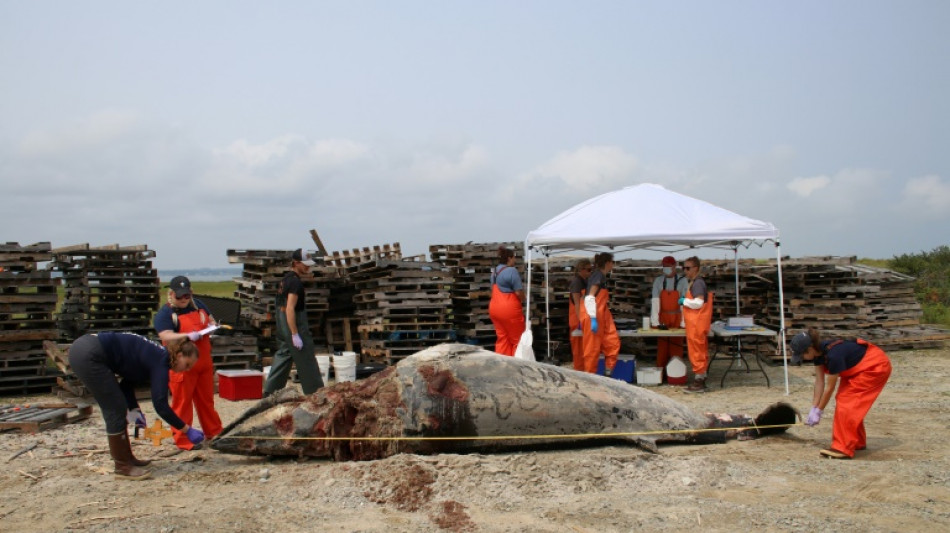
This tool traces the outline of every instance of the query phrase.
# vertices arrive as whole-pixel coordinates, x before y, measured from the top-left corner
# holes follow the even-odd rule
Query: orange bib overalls
[[[172,397],[171,408],[187,425],[192,425],[194,411],[197,411],[199,422],[207,440],[209,440],[221,432],[222,424],[219,416],[214,407],[214,370],[211,355],[211,342],[209,336],[204,335],[196,343],[199,355],[197,363],[188,372],[176,372],[169,369],[169,389]],[[179,333],[187,333],[204,329],[209,323],[209,316],[202,308],[197,311],[178,315]],[[182,449],[190,450],[194,447],[185,433],[173,428],[173,435],[176,445]]]

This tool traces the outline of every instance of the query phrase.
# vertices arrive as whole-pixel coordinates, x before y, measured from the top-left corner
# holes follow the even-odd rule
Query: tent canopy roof
[[[616,250],[685,248],[701,246],[730,248],[755,242],[778,241],[780,231],[770,223],[748,218],[706,202],[668,190],[657,184],[640,184],[597,196],[573,207],[556,216],[529,233],[526,239],[526,245],[551,251],[574,249],[607,248]]]

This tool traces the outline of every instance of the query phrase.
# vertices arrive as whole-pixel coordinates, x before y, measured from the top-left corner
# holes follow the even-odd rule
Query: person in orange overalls
[[[610,377],[617,362],[620,349],[620,339],[609,306],[609,292],[605,286],[607,280],[606,276],[611,272],[614,265],[613,254],[605,252],[594,255],[594,268],[587,281],[587,291],[581,311],[581,321],[583,332],[584,372],[596,373],[601,352],[605,357],[605,375]]]
[[[575,265],[575,274],[569,285],[569,308],[568,312],[570,335],[570,343],[574,370],[584,371],[583,329],[581,323],[581,311],[583,299],[586,293],[587,280],[592,272],[592,265],[589,259],[579,259]]]
[[[822,340],[814,327],[793,336],[790,345],[792,352],[792,363],[799,364],[802,360],[811,361],[816,366],[813,402],[806,424],[810,426],[817,425],[832,395],[837,388],[831,447],[820,451],[820,456],[837,459],[849,459],[854,457],[856,450],[864,450],[868,446],[864,420],[871,407],[884,388],[892,371],[891,363],[883,350],[863,339],[847,340]]]
[[[652,328],[677,329],[683,327],[683,319],[678,299],[685,296],[686,290],[687,278],[676,274],[676,259],[671,256],[667,256],[662,259],[661,263],[663,274],[655,278],[653,285],[651,297],[651,313],[650,320]],[[664,370],[671,357],[683,357],[683,339],[674,337],[658,337],[657,342],[657,353],[656,366]]]
[[[504,355],[513,356],[522,335],[525,331],[525,320],[522,304],[525,295],[521,279],[515,264],[514,252],[503,246],[499,248],[499,263],[492,272],[491,279],[492,294],[489,306],[489,315],[494,325],[496,334],[495,352]]]
[[[688,353],[694,375],[694,379],[684,391],[688,393],[701,393],[706,391],[706,382],[708,362],[708,335],[711,327],[713,300],[713,294],[707,288],[705,281],[700,275],[700,261],[696,255],[684,260],[684,271],[688,280],[686,294],[678,299],[682,309],[686,332]]]
[[[189,370],[184,372],[169,371],[169,387],[172,397],[171,409],[190,427],[192,423],[195,410],[204,433],[209,440],[221,432],[222,428],[221,420],[214,406],[214,371],[211,354],[211,342],[208,334],[203,335],[198,332],[216,323],[205,305],[193,297],[190,281],[186,276],[177,276],[170,281],[166,304],[156,314],[153,324],[163,344],[177,338],[188,338],[197,346],[199,355],[197,363]],[[190,450],[200,446],[192,443],[185,432],[172,428],[175,444],[181,449]]]

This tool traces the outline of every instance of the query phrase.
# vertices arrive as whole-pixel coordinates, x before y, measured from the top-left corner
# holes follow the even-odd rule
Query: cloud
[[[906,214],[926,218],[947,218],[950,214],[950,184],[937,175],[928,175],[909,180],[904,186],[902,193],[902,200],[898,210]]]
[[[787,184],[787,188],[791,191],[803,197],[808,197],[817,191],[827,188],[831,183],[832,179],[827,176],[816,176],[812,177],[796,177]]]
[[[74,154],[83,150],[97,149],[111,142],[120,141],[132,133],[142,122],[137,112],[123,110],[111,109],[101,111],[83,119],[54,130],[33,130],[19,144],[16,151],[17,155],[27,158],[59,157],[68,154]]]

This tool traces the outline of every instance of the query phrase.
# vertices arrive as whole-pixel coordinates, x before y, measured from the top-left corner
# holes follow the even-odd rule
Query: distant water
[[[188,277],[192,281],[202,281],[206,282],[217,281],[229,281],[242,275],[242,267],[233,267],[229,268],[204,268],[169,270],[159,270],[159,276],[162,283],[170,281],[173,277],[181,275]]]

